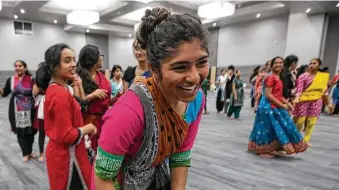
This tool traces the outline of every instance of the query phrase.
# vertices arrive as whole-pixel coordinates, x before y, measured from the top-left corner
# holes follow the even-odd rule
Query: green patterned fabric
[[[172,155],[171,154],[170,161],[170,168],[173,168],[185,166],[190,167],[191,165],[191,152],[190,150],[185,152],[176,153]]]
[[[113,179],[112,180],[116,178],[121,167],[122,163],[124,159],[124,156],[120,156],[114,155],[104,151],[102,148],[98,147],[97,154],[97,156],[94,168],[97,176],[105,180],[109,179]]]

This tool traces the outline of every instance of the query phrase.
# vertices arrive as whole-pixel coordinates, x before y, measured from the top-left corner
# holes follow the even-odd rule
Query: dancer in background
[[[339,113],[339,80],[337,80],[336,83],[333,88],[332,97],[332,102],[334,109],[334,110],[333,114],[338,115]]]
[[[151,71],[150,73],[148,64],[145,50],[142,49],[136,39],[133,43],[133,51],[134,55],[137,60],[137,66],[133,67],[128,67],[124,73],[123,80],[123,93],[125,93],[128,89],[131,84],[132,84],[135,77],[140,76],[150,77],[151,75]]]
[[[0,94],[2,97],[6,97],[11,93],[11,97],[9,103],[9,119],[11,126],[11,131],[17,135],[18,142],[20,147],[22,151],[23,159],[22,157],[23,162],[26,162],[30,159],[37,157],[32,153],[32,149],[34,141],[34,135],[36,134],[36,130],[32,127],[33,125],[34,113],[35,113],[34,106],[34,100],[32,92],[34,83],[34,79],[28,70],[27,65],[23,60],[19,60],[14,63],[15,71],[15,76],[8,78],[3,89],[0,88]]]
[[[198,19],[192,16],[184,14],[172,14],[164,8],[155,8],[151,10],[147,9],[137,34],[137,40],[146,50],[154,77],[148,78],[139,77],[131,87],[105,115],[105,122],[100,140],[95,166],[95,182],[91,190],[98,189],[118,189],[118,184],[122,185],[123,189],[154,190],[185,189],[187,178],[188,168],[191,164],[191,150],[197,133],[204,104],[204,94],[199,88],[208,75],[209,71],[208,56],[208,39],[207,32]],[[113,188],[113,180],[117,186]],[[116,180],[117,174],[121,177]]]
[[[43,162],[45,160],[44,158],[44,154],[45,134],[44,124],[43,115],[43,111],[45,95],[45,91],[43,90],[42,89],[39,83],[36,83],[33,87],[33,94],[35,98],[35,115],[33,127],[37,130],[39,131],[39,139],[38,141],[40,153],[39,162]],[[35,78],[36,81],[40,81],[47,80],[50,78],[45,78],[44,79],[45,75],[37,74]],[[45,72],[41,70],[40,65],[46,64],[44,63],[40,63],[36,73],[38,73]],[[42,78],[37,78],[39,77],[44,77]],[[46,89],[47,87],[43,88]]]
[[[112,104],[116,102],[119,97],[123,94],[123,81],[121,76],[122,72],[122,69],[120,65],[114,65],[112,68],[110,79],[110,81],[112,92],[111,96],[112,98],[111,102]]]
[[[255,101],[254,112],[256,112],[262,95],[262,82],[263,80],[270,70],[267,70],[267,66],[265,66],[261,71],[256,80],[255,85],[254,96],[255,94]],[[270,61],[265,64],[268,65],[266,64],[271,62]]]
[[[227,115],[227,117],[230,118],[233,114],[234,112],[234,118],[237,120],[241,119],[240,118],[240,111],[244,104],[244,89],[246,86],[244,82],[242,81],[241,76],[242,73],[241,70],[237,70],[235,73],[236,77],[233,82],[232,87],[232,93],[230,102],[230,106]]]
[[[40,73],[37,73],[37,83],[46,92],[44,106],[44,122],[46,135],[50,138],[46,150],[46,161],[49,180],[51,190],[78,189],[90,189],[90,179],[91,167],[87,155],[84,139],[84,135],[92,134],[96,134],[96,128],[92,123],[84,125],[81,111],[79,103],[73,97],[67,85],[67,80],[74,80],[76,65],[74,52],[70,47],[65,44],[57,44],[50,47],[45,53],[45,63],[41,64],[39,68]]]
[[[223,110],[224,106],[224,98],[225,94],[224,94],[226,83],[226,70],[222,69],[221,72],[221,74],[217,79],[216,85],[219,85],[217,89],[216,107],[218,113],[219,113]]]
[[[257,77],[260,75],[260,66],[257,66],[253,71],[253,72],[250,77],[249,82],[251,85],[251,90],[250,94],[251,102],[251,108],[254,108],[255,104],[255,85]]]
[[[328,89],[329,73],[321,72],[319,70],[321,64],[322,64],[321,60],[316,58],[311,60],[309,66],[309,71],[299,76],[297,80],[296,97],[294,101],[295,105],[295,108],[293,112],[294,120],[300,132],[305,126],[305,136],[304,138],[308,145],[311,146],[310,140],[314,127],[319,116],[322,110],[323,103],[323,99],[326,100],[324,104],[328,106],[330,112],[333,112],[333,108],[330,102],[328,94]]]
[[[290,55],[285,58],[285,62],[284,67],[282,73],[283,79],[283,83],[284,87],[283,90],[283,94],[284,98],[291,102],[294,97],[295,97],[295,93],[293,92],[295,88],[295,78],[293,74],[293,72],[296,68],[299,60],[297,56],[293,55]]]
[[[87,107],[83,111],[83,116],[85,124],[91,123],[97,127],[97,134],[91,137],[91,146],[96,153],[98,140],[100,138],[102,122],[102,117],[109,107],[111,98],[111,85],[109,81],[104,74],[98,71],[103,65],[103,55],[101,55],[98,47],[93,45],[85,45],[81,50],[79,54],[78,67],[76,72],[80,77],[82,81],[83,92],[80,97],[83,101]]]
[[[283,67],[284,59],[280,57],[276,57],[272,59],[271,72],[264,80],[263,93],[259,104],[254,123],[254,126],[249,139],[248,150],[262,156],[272,157],[279,152],[282,151],[287,154],[292,154],[305,151],[307,149],[307,145],[290,117],[287,111],[293,109],[292,105],[287,100],[283,98],[283,83],[279,76]]]
[[[224,96],[224,112],[227,116],[228,109],[230,105],[230,101],[231,95],[233,91],[232,85],[233,87],[233,82],[235,78],[236,77],[234,73],[235,67],[232,65],[230,65],[227,70],[226,75],[226,82]]]

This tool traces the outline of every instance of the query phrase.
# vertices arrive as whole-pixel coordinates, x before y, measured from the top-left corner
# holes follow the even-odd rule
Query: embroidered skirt
[[[248,150],[254,152],[258,154],[271,154],[279,150],[284,150],[287,154],[291,154],[305,151],[307,149],[307,145],[303,139],[302,135],[300,134],[287,111],[283,109],[279,108],[275,108],[261,107],[259,106],[256,116],[253,129],[251,133],[248,146]]]

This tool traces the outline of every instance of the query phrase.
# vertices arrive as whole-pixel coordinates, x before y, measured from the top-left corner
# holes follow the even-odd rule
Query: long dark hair
[[[296,78],[299,78],[299,76],[306,72],[306,68],[307,69],[309,65],[305,65],[307,64],[300,66],[297,70]]]
[[[291,66],[292,63],[296,63],[300,60],[299,59],[297,56],[292,54],[292,55],[287,56],[284,61],[285,62],[284,64],[284,68],[287,69]]]
[[[120,65],[114,65],[112,68],[110,78],[111,80],[114,76],[114,74],[117,69],[121,69],[119,70],[122,71],[122,69]]]
[[[23,66],[25,69],[25,73],[23,74],[30,76],[31,76],[33,75],[29,72],[28,67],[26,62],[22,60],[16,60],[14,64],[15,66],[15,63],[20,62]]]
[[[89,70],[92,69],[97,62],[100,57],[100,52],[98,47],[93,45],[85,45],[80,51],[77,66],[76,72],[81,78],[83,82],[83,86],[85,93],[85,94],[89,94],[98,89],[98,87],[94,80],[92,78],[90,74]]]
[[[159,71],[161,66],[161,62],[166,58],[172,56],[173,52],[180,45],[184,42],[188,42],[196,39],[200,39],[201,47],[209,53],[208,46],[209,42],[208,33],[201,23],[200,19],[196,17],[186,14],[171,14],[171,12],[164,8],[153,8],[152,10],[148,9],[145,11],[145,15],[142,17],[142,21],[136,34],[136,38],[139,44],[142,49],[146,50],[147,55],[147,59],[150,64],[152,69]]]
[[[63,43],[59,43],[52,46],[47,49],[45,53],[45,62],[40,63],[39,66],[38,70],[36,72],[36,76],[35,81],[38,87],[44,90],[46,90],[49,84],[51,79],[55,74],[55,68],[60,65],[61,59],[61,52],[65,49],[71,49],[69,46]]]
[[[38,67],[37,71],[36,72],[35,79],[37,87],[38,87],[44,90],[45,91],[48,87],[48,85],[52,77],[51,73],[49,72],[48,65],[47,66],[46,62],[41,62]]]

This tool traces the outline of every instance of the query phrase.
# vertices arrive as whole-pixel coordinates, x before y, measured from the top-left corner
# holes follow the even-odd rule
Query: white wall
[[[324,25],[325,19],[325,14],[313,15],[309,16],[304,13],[294,13],[289,16],[287,36],[286,49],[285,55],[292,54],[290,53],[296,54],[299,58],[299,64],[307,64],[310,59],[320,56],[321,45]]]
[[[333,76],[339,69],[339,16],[330,16],[326,38],[325,51],[324,50],[323,60],[324,66],[328,66],[330,68],[330,72]]]
[[[134,57],[133,52],[133,48],[132,43],[133,45],[134,38],[124,38],[113,36],[109,36],[109,59],[110,63],[109,64],[111,69],[114,65],[120,65],[124,70],[129,66],[134,66],[138,63]]]
[[[268,19],[249,22],[228,26],[221,28],[219,32],[218,53],[218,67],[225,67],[231,64],[237,66],[263,65],[267,60],[279,55],[280,56],[284,56],[285,52],[286,37],[287,33],[288,19],[287,15],[280,17],[276,17]]]
[[[27,63],[30,70],[36,70],[39,63],[44,60],[44,52],[52,45],[63,42],[67,44],[76,51],[76,56],[80,50],[86,43],[86,39],[84,34],[66,33],[61,26],[44,24],[38,23],[33,23],[34,36],[18,35],[14,34],[14,28],[12,20],[6,20],[0,19],[0,70],[10,71],[13,70],[13,65],[15,60],[20,59],[24,60]]]

